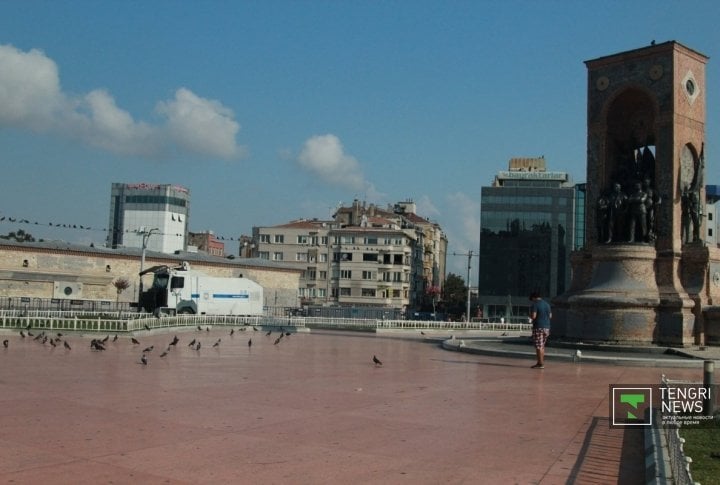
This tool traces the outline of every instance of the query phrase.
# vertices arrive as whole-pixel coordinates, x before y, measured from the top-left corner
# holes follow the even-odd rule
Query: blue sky
[[[420,214],[441,224],[450,241],[449,271],[465,276],[467,259],[453,254],[478,249],[480,187],[489,184],[510,158],[545,156],[549,169],[569,172],[575,182],[585,181],[586,123],[586,70],[583,61],[673,39],[708,56],[707,183],[720,183],[714,156],[720,113],[720,2],[710,1],[272,1],[45,1],[7,0],[0,2],[0,176],[0,235],[22,228],[39,238],[103,244],[108,220],[110,186],[114,181],[182,184],[191,190],[191,231],[211,230],[225,239],[228,253],[238,250],[228,239],[251,233],[252,227],[280,224],[301,217],[329,218],[338,203],[348,204],[355,198],[382,205],[413,198]],[[61,230],[46,225],[51,222],[90,226],[92,230]],[[7,217],[31,221],[22,225],[9,223]]]

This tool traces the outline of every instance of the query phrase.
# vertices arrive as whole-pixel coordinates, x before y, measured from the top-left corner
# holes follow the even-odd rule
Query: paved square
[[[625,430],[607,430],[609,383],[658,383],[662,372],[676,379],[702,379],[698,369],[670,369],[549,362],[544,371],[529,369],[533,361],[451,352],[417,338],[390,338],[361,333],[319,332],[292,334],[273,344],[279,334],[248,330],[230,335],[230,328],[213,328],[209,331],[139,332],[137,346],[128,337],[110,338],[105,351],[90,351],[90,337],[67,336],[71,350],[5,332],[9,347],[0,349],[0,483],[73,484],[84,483],[289,484],[354,483],[393,484],[485,483],[564,484],[572,477],[602,478],[629,483],[641,472],[627,464],[642,461],[643,449],[633,458],[634,443]],[[590,463],[591,437],[596,434],[618,446],[602,446],[597,463]],[[139,363],[143,348],[153,345],[146,365]],[[180,338],[178,345],[160,358],[175,334]],[[187,345],[194,339],[203,343],[199,351]],[[384,363],[380,367],[372,363],[373,354]]]

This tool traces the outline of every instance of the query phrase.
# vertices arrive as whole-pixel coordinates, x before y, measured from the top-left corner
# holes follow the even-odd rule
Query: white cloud
[[[416,203],[418,214],[428,219],[436,219],[441,213],[428,195],[423,195]]]
[[[185,88],[178,89],[173,100],[159,101],[155,111],[164,118],[165,124],[155,125],[135,120],[131,114],[117,106],[111,94],[105,90],[98,89],[81,96],[69,96],[62,91],[57,66],[54,61],[38,50],[23,52],[10,45],[0,45],[0,125],[56,134],[75,139],[113,152],[151,157],[162,157],[181,151],[228,159],[237,158],[245,153],[244,147],[238,145],[235,138],[241,126],[235,121],[233,112],[218,101],[202,98]]]
[[[297,160],[300,167],[306,170],[327,184],[345,190],[352,191],[351,196],[355,198],[379,203],[387,199],[387,195],[377,190],[375,185],[366,180],[359,162],[352,156],[345,153],[342,143],[338,137],[332,134],[314,136],[305,141]]]
[[[34,49],[29,52],[24,53],[8,45],[0,45],[0,123],[6,125],[13,125],[38,131],[49,129],[54,113],[63,106],[64,100],[60,88],[57,66],[40,51]]]
[[[358,161],[353,157],[345,153],[342,143],[337,136],[331,134],[312,136],[306,141],[298,158],[299,165],[330,185],[335,185],[347,189],[363,191],[372,186],[365,181]]]
[[[54,121],[60,122],[61,117],[65,117],[65,122],[57,124],[53,131],[66,136],[83,140],[87,144],[99,147],[117,153],[151,156],[159,151],[159,141],[155,130],[145,123],[135,122],[130,114],[117,106],[113,97],[104,90],[94,90],[76,101],[75,109],[62,111]]]
[[[175,100],[158,103],[156,111],[168,118],[167,130],[172,140],[191,151],[202,154],[210,154],[229,159],[244,154],[244,149],[236,144],[235,138],[241,126],[235,121],[233,112],[218,101],[201,98],[185,88],[181,88],[176,91]]]
[[[461,192],[458,192],[447,195],[447,202],[450,208],[450,217],[451,225],[454,238],[456,242],[452,245],[459,251],[465,251],[474,250],[476,254],[479,245],[480,223],[480,213],[479,200],[473,199]]]
[[[460,275],[464,280],[467,276],[467,252],[472,251],[474,255],[471,262],[471,283],[475,284],[477,277],[478,254],[480,225],[480,204],[479,199],[474,199],[461,192],[447,194],[444,200],[446,211],[443,217],[442,227],[448,238],[449,246],[447,262],[447,272]]]

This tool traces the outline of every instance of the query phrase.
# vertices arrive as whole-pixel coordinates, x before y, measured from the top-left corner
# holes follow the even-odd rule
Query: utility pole
[[[143,229],[137,232],[142,236],[142,249],[139,275],[140,275],[138,298],[138,313],[142,310],[143,277],[143,273],[145,261],[146,251],[149,238],[152,234],[161,232],[159,228],[153,228],[149,230]]]
[[[470,322],[471,295],[470,273],[471,271],[471,261],[473,256],[473,252],[472,250],[467,253],[453,253],[454,256],[465,256],[468,258],[467,269],[467,278],[466,282],[467,286],[467,299],[466,320],[465,318],[466,324]]]

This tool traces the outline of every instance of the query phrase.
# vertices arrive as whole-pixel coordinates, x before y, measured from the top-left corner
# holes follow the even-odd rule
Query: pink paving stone
[[[0,482],[58,484],[100,483],[235,484],[413,483],[497,484],[631,483],[644,479],[642,440],[607,427],[609,383],[656,384],[663,373],[678,379],[701,379],[701,370],[611,366],[549,362],[545,370],[530,370],[531,361],[452,352],[422,340],[381,337],[370,334],[321,332],[293,334],[274,346],[276,335],[247,331],[230,336],[227,328],[214,328],[210,331],[177,331],[181,342],[163,358],[158,357],[176,333],[138,333],[139,346],[122,336],[102,353],[89,350],[90,337],[68,336],[72,350],[45,345],[6,331],[10,348],[0,350]],[[152,345],[147,366],[140,364],[141,349]],[[203,342],[200,352],[186,346],[192,338]],[[385,363],[381,368],[372,364],[374,354]]]

